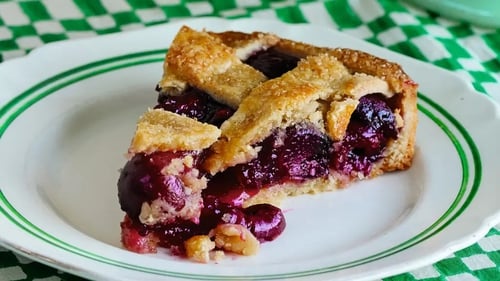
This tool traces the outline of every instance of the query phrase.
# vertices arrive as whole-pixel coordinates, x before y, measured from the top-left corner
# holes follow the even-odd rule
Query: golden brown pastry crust
[[[138,120],[136,131],[129,148],[129,154],[143,153],[148,154],[157,151],[173,151],[196,150],[207,148],[217,140],[220,134],[220,130],[216,127],[212,125],[199,122],[191,118],[159,109],[150,109]]]
[[[174,39],[165,59],[164,68],[164,76],[159,86],[167,91],[177,87],[176,91],[185,86],[183,82],[187,81],[190,85],[203,90],[210,94],[214,99],[231,107],[236,108],[249,91],[266,79],[265,75],[250,66],[242,63],[237,54],[237,50],[229,47],[222,42],[218,37],[212,36],[206,32],[199,32],[184,26]]]

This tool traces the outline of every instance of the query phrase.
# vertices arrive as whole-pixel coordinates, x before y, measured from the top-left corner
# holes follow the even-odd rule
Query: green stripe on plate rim
[[[462,178],[460,187],[455,199],[446,211],[431,225],[413,237],[391,248],[361,259],[335,265],[309,270],[278,274],[256,275],[241,276],[237,275],[207,275],[177,272],[144,267],[107,258],[85,250],[70,244],[46,232],[29,221],[15,209],[0,189],[0,201],[4,205],[0,207],[0,211],[10,222],[31,235],[51,245],[71,253],[98,262],[130,270],[152,274],[181,278],[194,278],[207,280],[236,279],[277,279],[307,276],[332,272],[365,264],[395,254],[411,247],[439,233],[463,213],[472,201],[480,185],[482,173],[481,161],[479,151],[472,138],[464,127],[448,112],[441,106],[428,97],[420,93],[418,109],[442,129],[454,146],[460,159],[462,170]],[[166,49],[154,50],[134,53],[109,58],[82,65],[63,72],[44,80],[23,92],[0,109],[0,120],[4,120],[0,126],[0,139],[13,121],[32,105],[60,89],[77,82],[103,73],[144,64],[162,62]],[[462,144],[452,128],[454,128],[463,139],[472,156],[473,176],[472,183],[470,177],[470,171],[471,163]],[[445,120],[451,124],[451,128],[433,112],[439,113]]]

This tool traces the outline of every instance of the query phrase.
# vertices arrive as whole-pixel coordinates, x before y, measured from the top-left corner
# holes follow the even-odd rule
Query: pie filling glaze
[[[166,57],[164,77],[157,88],[159,94],[156,106],[141,118],[129,152],[130,158],[122,170],[118,183],[118,195],[121,208],[126,214],[122,224],[122,244],[126,249],[140,253],[156,252],[158,247],[169,248],[173,254],[204,262],[222,256],[224,251],[247,255],[255,254],[259,243],[276,239],[286,228],[285,216],[277,206],[283,197],[330,190],[346,186],[352,181],[374,177],[387,171],[407,169],[411,164],[416,121],[415,97],[417,85],[396,65],[360,52],[349,50],[319,48],[261,33],[248,34],[235,32],[217,33],[197,32],[184,26],[179,33]],[[216,94],[206,77],[192,77],[193,70],[213,72],[213,76],[226,75],[221,83],[236,83],[234,76],[250,72],[257,81],[255,86],[245,80],[240,92],[246,92],[243,97],[225,98],[224,90]],[[301,69],[300,62],[323,53],[330,53],[334,67],[339,67],[331,79],[322,74],[323,57],[311,71]],[[288,79],[301,82],[290,91],[298,96],[310,90],[320,93],[314,100],[305,96],[290,107],[285,98],[281,97],[282,84],[273,80]],[[184,36],[193,46],[198,40],[216,51],[229,53],[228,58],[215,58],[208,54],[204,61],[192,46],[182,47]],[[271,101],[276,103],[276,113],[282,104],[289,107],[285,113],[275,118],[273,104],[268,112],[252,110],[252,98],[259,101],[259,88],[263,88],[262,102]],[[241,130],[258,130],[260,137],[238,146],[233,158],[219,155],[232,151],[232,144],[246,138],[243,132],[231,132],[234,124],[241,125]],[[186,59],[180,67],[176,65],[177,45]],[[210,141],[201,126],[209,126],[214,135]],[[268,123],[276,119],[279,125],[266,130]],[[193,146],[186,138],[203,139]],[[301,79],[325,79],[315,84]],[[265,123],[265,126],[244,125],[250,122]],[[222,59],[223,69],[213,70]],[[189,132],[203,130],[197,135]],[[232,67],[239,70],[231,74]],[[344,76],[335,77],[339,71]]]

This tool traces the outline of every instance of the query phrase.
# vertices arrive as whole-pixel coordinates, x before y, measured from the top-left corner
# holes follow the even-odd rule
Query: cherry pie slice
[[[286,227],[285,217],[278,207],[284,197],[333,190],[345,187],[354,181],[373,178],[386,172],[410,168],[412,162],[417,122],[416,94],[418,85],[396,64],[357,50],[322,48],[260,32],[246,33],[229,31],[220,33],[194,30],[184,25],[175,37],[165,59],[163,76],[157,87],[159,94],[157,104],[140,118],[128,152],[129,159],[122,170],[118,183],[118,194],[121,207],[126,214],[121,224],[123,247],[137,253],[153,253],[160,247],[168,248],[173,254],[204,262],[222,257],[226,251],[251,256],[258,251],[260,242],[275,240]]]

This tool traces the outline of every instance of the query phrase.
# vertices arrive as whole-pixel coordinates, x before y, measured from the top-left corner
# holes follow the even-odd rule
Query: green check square
[[[482,38],[487,45],[493,50],[497,50],[496,55],[497,53],[497,59],[500,55],[498,54],[500,54],[499,49],[500,51],[500,30],[496,29],[494,33],[489,33],[482,36]]]
[[[153,1],[149,0],[127,0],[131,7],[135,9],[152,8],[157,6]]]
[[[494,252],[487,253],[489,258],[496,264],[499,270],[500,270],[500,251],[492,251]]]
[[[0,48],[2,51],[9,50],[15,50],[19,49],[18,45],[17,44],[14,40],[4,40],[0,41]]]
[[[455,256],[460,257],[467,257],[475,255],[483,252],[479,245],[475,244],[461,250],[455,252]]]
[[[266,4],[265,4],[261,6],[247,7],[246,9],[249,13],[250,15],[254,12],[264,9],[266,9],[271,8]]]
[[[424,16],[415,16],[415,17],[421,24],[422,25],[434,25],[436,24],[436,20],[433,18],[428,17]]]
[[[114,27],[108,28],[95,30],[96,33],[100,35],[112,33],[120,31],[122,29],[120,29],[116,26]]]
[[[474,79],[475,81],[482,82],[496,82],[496,79],[489,73],[481,71],[469,71],[469,72]]]
[[[132,23],[139,23],[141,22],[137,15],[133,12],[122,12],[114,14],[111,15],[115,21],[117,25],[118,26],[119,26]]]
[[[455,58],[470,58],[471,56],[469,52],[454,39],[444,38],[436,38],[436,40],[442,43],[442,44],[448,51],[451,55],[452,53]]]
[[[19,4],[24,13],[29,17],[31,21],[35,21],[46,20],[51,19],[51,17],[42,3],[37,1],[28,1],[24,2],[20,2]]]
[[[64,34],[42,34],[44,35],[40,35],[40,39],[45,43],[53,42],[67,39],[68,37]]]
[[[389,0],[378,0],[379,4],[381,5],[383,9],[386,13],[387,14],[394,12],[399,12],[408,13],[408,11],[399,1]]]
[[[427,32],[422,26],[409,25],[405,25],[400,27],[403,32],[407,37],[409,39],[420,36],[428,33]]]
[[[225,10],[228,10],[237,8],[237,5],[234,0],[213,0],[209,1],[213,7],[215,12],[218,13]],[[186,1],[189,2],[201,2],[199,1]]]
[[[169,6],[171,5],[167,6],[162,6],[161,8],[167,16],[168,17],[172,18],[173,17],[185,17],[190,16],[190,12],[188,8],[186,6],[182,5],[175,5]]]
[[[500,229],[494,228],[492,228],[488,233],[486,236],[487,237],[491,236],[500,235]],[[500,44],[499,47],[500,49]]]
[[[481,93],[485,94],[489,96],[489,95],[481,83],[477,82],[472,82],[473,88],[477,91]]]
[[[480,281],[481,280],[498,280],[498,279],[500,275],[500,265],[499,267],[497,262],[496,264],[498,265],[496,267],[478,270],[474,271],[474,275],[478,277]]]
[[[390,46],[388,48],[396,52],[404,54],[423,61],[427,61],[427,59],[420,50],[420,49],[411,43],[407,41],[403,42],[400,42]]]
[[[449,27],[446,29],[454,36],[460,38],[466,37],[474,34],[473,33],[473,32],[468,24],[460,24],[460,25]]]
[[[395,22],[389,17],[380,17],[372,21],[367,24],[370,29],[375,33],[379,33],[385,31],[394,27],[397,26]]]
[[[87,31],[92,30],[92,28],[85,19],[66,19],[60,21],[61,25],[68,31]]]
[[[107,11],[104,7],[99,0],[73,0],[75,4],[79,7],[80,11],[86,16],[102,15],[107,13]]]
[[[453,258],[448,258],[443,260],[436,263],[435,266],[440,273],[447,276],[456,275],[465,272],[467,267],[461,260],[462,259],[458,258],[452,257]]]
[[[19,38],[25,36],[33,35],[37,35],[36,30],[33,26],[29,25],[23,25],[21,26],[11,26],[9,27],[12,33],[14,39],[15,38]]]
[[[361,20],[353,10],[347,1],[329,1],[324,3],[324,5],[331,17],[337,24],[340,28],[352,28],[357,27],[363,24]]]
[[[369,42],[380,46],[384,46],[384,45],[376,36],[372,36],[372,37],[365,39],[365,40]]]
[[[455,60],[453,60],[445,58],[446,59],[441,59],[434,61],[433,62],[434,65],[450,70],[455,70],[462,69],[462,65]]]
[[[286,8],[282,8],[276,9],[276,14],[279,18],[285,22],[294,23],[307,23],[307,21],[301,11],[299,7],[284,7]]]

